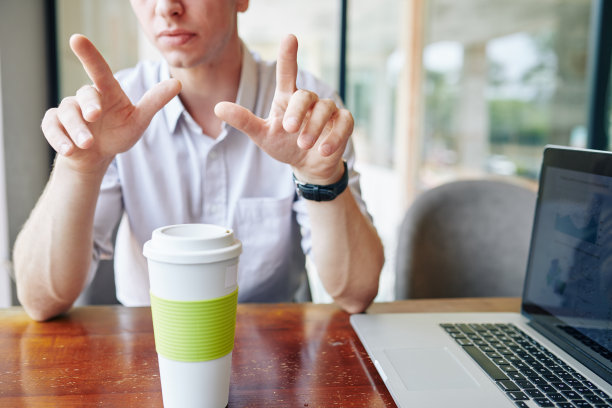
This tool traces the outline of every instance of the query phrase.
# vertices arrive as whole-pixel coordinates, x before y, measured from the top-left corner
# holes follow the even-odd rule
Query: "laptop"
[[[404,313],[351,315],[350,322],[395,401],[399,407],[612,407],[612,153],[547,145],[544,151],[536,208],[520,313]]]

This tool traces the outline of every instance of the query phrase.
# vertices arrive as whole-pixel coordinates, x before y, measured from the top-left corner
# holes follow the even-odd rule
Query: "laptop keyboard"
[[[573,369],[524,332],[512,324],[461,324],[445,323],[440,326],[476,361],[518,407],[528,407],[527,401],[531,400],[541,407],[577,408],[588,407],[612,407],[612,398]]]

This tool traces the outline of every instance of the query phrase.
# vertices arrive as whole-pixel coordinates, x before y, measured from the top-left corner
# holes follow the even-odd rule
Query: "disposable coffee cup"
[[[213,408],[226,407],[228,403],[232,354],[234,339],[238,290],[237,283],[238,261],[242,246],[230,229],[210,224],[183,224],[163,227],[153,231],[151,240],[145,243],[143,252],[148,261],[152,317],[156,349],[158,356],[163,403],[166,408],[208,407]]]

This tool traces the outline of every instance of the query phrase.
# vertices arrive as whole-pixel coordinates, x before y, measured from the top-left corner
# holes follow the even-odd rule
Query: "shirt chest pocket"
[[[293,214],[292,210],[294,195],[281,198],[243,198],[238,201],[233,226],[236,235],[243,245],[243,252],[240,259],[241,283],[248,285],[269,278],[287,263],[287,259],[292,253],[290,249],[293,245],[299,245],[299,243],[292,242]]]

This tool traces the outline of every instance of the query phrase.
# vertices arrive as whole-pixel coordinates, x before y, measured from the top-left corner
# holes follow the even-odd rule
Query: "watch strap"
[[[306,199],[320,202],[321,201],[331,201],[334,199],[344,191],[348,185],[348,169],[346,161],[343,162],[344,168],[344,172],[341,179],[337,182],[329,185],[318,185],[306,183],[303,183],[296,179],[295,174],[293,177],[296,189],[298,195]]]

